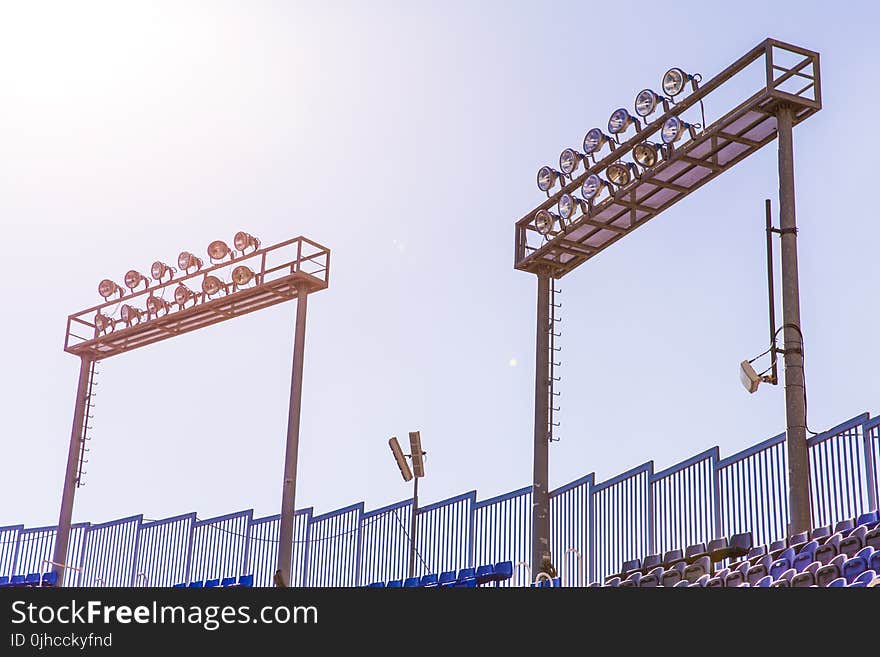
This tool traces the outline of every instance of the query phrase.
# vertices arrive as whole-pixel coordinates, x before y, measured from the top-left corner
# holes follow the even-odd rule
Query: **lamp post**
[[[413,498],[411,518],[409,560],[409,578],[415,577],[416,544],[418,501],[418,480],[424,476],[424,457],[427,453],[422,450],[419,432],[409,432],[411,454],[404,454],[401,449],[397,437],[389,438],[389,445],[405,482],[413,480]],[[406,458],[411,459],[413,465],[411,470]]]

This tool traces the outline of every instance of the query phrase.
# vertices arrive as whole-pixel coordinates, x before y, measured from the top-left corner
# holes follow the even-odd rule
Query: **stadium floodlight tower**
[[[645,88],[636,97],[634,108],[641,121],[622,108],[615,110],[606,126],[610,135],[595,127],[586,134],[582,153],[567,148],[560,159],[560,172],[548,166],[539,169],[537,183],[548,198],[515,223],[515,268],[537,275],[537,316],[532,533],[532,572],[539,571],[543,555],[551,555],[548,478],[549,442],[552,437],[552,375],[548,374],[550,335],[553,330],[551,280],[557,280],[778,137],[778,163],[782,270],[787,442],[791,520],[790,532],[804,531],[810,527],[809,476],[807,453],[802,341],[799,306],[792,128],[821,109],[819,54],[769,37],[710,80],[676,67],[669,69],[662,78],[660,92]],[[704,101],[723,84],[727,96],[745,99],[707,126]]]
[[[389,445],[405,483],[413,479],[413,497],[410,534],[409,578],[414,577],[416,552],[416,536],[418,501],[418,480],[424,476],[424,457],[427,453],[422,450],[419,431],[409,433],[411,451],[410,455],[405,455],[402,451],[396,436],[389,439]],[[412,462],[412,470],[407,462],[408,457]]]
[[[133,269],[124,276],[125,289],[108,278],[100,282],[98,290],[105,302],[68,317],[64,349],[80,358],[81,363],[57,534],[52,561],[59,585],[63,584],[75,491],[81,484],[87,426],[85,420],[94,370],[97,361],[291,300],[297,300],[293,360],[283,484],[277,567],[285,585],[290,581],[306,320],[308,294],[328,288],[330,268],[330,250],[302,236],[263,248],[256,237],[241,230],[235,235],[232,248],[219,239],[208,245],[209,265],[189,251],[180,252],[177,269],[160,261],[153,262],[150,278]]]

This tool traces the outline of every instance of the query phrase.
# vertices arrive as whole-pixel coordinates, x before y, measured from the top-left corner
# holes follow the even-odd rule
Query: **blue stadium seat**
[[[513,578],[513,565],[512,561],[503,561],[495,564],[494,571],[494,580],[498,582],[504,581]]]
[[[621,582],[621,578],[618,576],[613,576],[606,579],[605,584],[606,587],[618,587]]]
[[[227,587],[235,585],[236,581],[236,577],[226,577],[221,580],[221,586],[223,587]]]
[[[772,586],[779,587],[790,587],[792,579],[796,573],[793,569],[789,568],[778,576],[778,577],[774,579]]]
[[[187,586],[185,582],[181,582],[183,583],[177,583],[173,585],[173,588],[186,588]]]
[[[431,574],[427,574],[422,576],[420,582],[421,587],[437,587],[439,582],[437,573],[433,573]]]
[[[877,526],[880,521],[878,518],[878,511],[875,510],[861,514],[857,519],[856,524],[858,526],[864,526],[868,529],[872,529]]]
[[[864,547],[864,539],[868,529],[864,526],[858,526],[845,538],[840,541],[839,548],[839,553],[844,554],[849,558],[853,557],[856,553]]]
[[[817,562],[814,561],[805,567],[792,578],[791,585],[793,587],[810,587],[816,585],[815,576],[816,572],[821,565]]]
[[[420,577],[415,576],[413,577],[409,577],[404,580],[404,588],[410,588],[419,587],[421,582]]]
[[[703,574],[690,584],[691,587],[696,587],[705,588],[710,578],[709,574]]]
[[[674,584],[674,587],[688,587],[691,585],[690,584],[687,580],[683,579]]]
[[[204,583],[204,588],[212,588],[219,587],[220,585],[220,579],[218,578],[219,579],[214,579],[206,580]]]
[[[557,577],[550,580],[543,578],[542,577],[540,583],[536,584],[534,581],[531,585],[531,587],[548,588],[556,588],[561,587],[561,578]]]
[[[846,587],[846,581],[843,577],[839,577],[829,582],[827,585],[828,588],[842,587]]]
[[[765,556],[767,556],[767,551],[766,553],[767,546],[763,545],[751,548],[745,557],[745,560],[751,564],[755,564]]]
[[[861,557],[855,556],[845,561],[840,571],[841,576],[847,580],[847,583],[852,583],[858,576],[867,571],[870,570],[867,561]]]
[[[795,555],[794,549],[790,547],[782,551],[771,565],[768,572],[774,580],[777,580],[781,574],[791,568]]]
[[[874,547],[875,550],[880,550],[880,525],[866,532],[865,539],[865,545]]]
[[[834,530],[834,534],[840,534],[844,537],[855,527],[853,519],[846,519],[838,522],[835,526]]]
[[[880,551],[876,551],[871,555],[869,563],[870,569],[880,573]]]
[[[469,579],[461,581],[457,581],[455,585],[456,588],[473,588],[477,587],[477,582],[476,578],[471,578],[473,579]]]
[[[816,573],[816,584],[820,587],[827,587],[834,580],[838,578],[843,579],[841,575],[840,568],[846,560],[846,555],[837,555],[827,564],[820,567]]]
[[[774,561],[779,558],[782,553],[787,547],[787,543],[785,539],[780,540],[771,542],[767,548],[766,552],[771,556]]]
[[[30,586],[39,586],[41,581],[39,573],[30,573],[26,575],[25,581],[25,585]]]
[[[53,571],[42,574],[42,586],[53,587],[57,585],[58,579],[57,573]]]
[[[456,584],[459,587],[465,587],[476,586],[476,580],[475,569],[471,568],[462,568],[459,572]],[[473,581],[473,585],[469,583]]]
[[[440,574],[439,579],[439,585],[442,587],[450,587],[454,586],[457,579],[456,571],[445,571]]]
[[[706,588],[724,588],[725,584],[724,580],[720,577],[716,575],[708,580],[706,584]]]
[[[189,583],[188,588],[204,588],[204,582],[202,581],[195,581]]]
[[[686,562],[689,564],[693,563],[697,559],[703,556],[710,556],[707,550],[705,543],[696,543],[686,548],[684,556]]]
[[[480,565],[476,570],[475,575],[477,580],[477,584],[480,585],[493,581],[494,577],[494,566],[491,564]]]
[[[747,581],[752,586],[756,586],[758,581],[765,577],[769,577],[768,573],[772,560],[770,556],[766,554],[755,563],[750,566],[747,575]]]
[[[403,580],[397,579],[399,580],[392,580],[388,581],[387,586],[387,588],[402,588],[403,586]]]
[[[9,585],[9,577],[7,576],[0,576],[0,587],[4,587]]]
[[[826,540],[815,552],[814,559],[824,565],[829,563],[838,554],[840,541],[842,540],[842,535],[839,533],[835,533]]]
[[[788,539],[788,546],[794,549],[797,554],[803,546],[809,541],[809,532],[805,531],[804,532],[800,532],[793,535]]]
[[[253,587],[254,581],[254,577],[252,573],[248,575],[243,575],[239,576],[238,581],[238,586],[247,587]]]
[[[876,574],[874,570],[869,570],[862,573],[854,580],[853,584],[860,582],[865,586],[869,585],[876,578]]]
[[[716,562],[728,558],[739,558],[747,555],[753,546],[751,532],[747,532],[732,535],[730,538],[727,547],[719,549],[712,554],[712,561]]]
[[[747,575],[750,565],[748,562],[742,562],[730,570],[724,578],[724,587],[737,587],[744,583],[747,583]]]
[[[817,541],[813,540],[805,544],[797,553],[791,563],[791,565],[797,572],[801,572],[808,565],[814,561],[815,553],[819,546]]]
[[[756,583],[752,586],[759,587],[770,587],[772,583],[772,577],[766,575],[760,579],[756,581]]]
[[[625,580],[621,582],[620,586],[624,586],[625,587],[629,586],[638,587],[643,574],[637,571],[630,574]]]
[[[828,525],[813,529],[810,533],[810,539],[816,541],[821,545],[831,534],[831,527]]]
[[[26,577],[25,575],[13,575],[9,583],[10,586],[24,586]]]
[[[667,570],[680,562],[686,563],[683,552],[681,549],[668,550],[664,555],[662,564]]]
[[[640,559],[631,559],[633,560],[623,561],[620,572],[607,576],[606,579],[616,576],[622,579],[629,575],[632,572],[636,570],[643,570]]]
[[[367,588],[385,588],[386,586],[385,581],[380,581],[382,582],[374,582],[369,584]]]

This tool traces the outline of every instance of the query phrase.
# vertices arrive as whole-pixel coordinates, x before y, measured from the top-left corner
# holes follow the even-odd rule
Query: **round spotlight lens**
[[[633,156],[637,163],[646,168],[652,167],[659,161],[659,153],[657,148],[655,145],[648,143],[642,143],[635,146],[633,152]]]
[[[144,278],[140,273],[135,270],[129,270],[125,275],[124,280],[125,286],[132,290],[133,290],[137,287]]]
[[[184,306],[186,302],[190,299],[194,297],[194,293],[188,288],[184,284],[180,283],[175,290],[174,295],[175,302],[180,306]]]
[[[165,300],[150,294],[146,302],[146,308],[151,314],[156,315],[162,311],[168,311],[168,304]]]
[[[556,180],[556,173],[550,166],[544,166],[539,169],[537,176],[537,185],[540,190],[546,192],[551,189]]]
[[[233,269],[232,275],[232,279],[236,286],[240,287],[248,284],[255,276],[253,271],[246,266],[240,265]]]
[[[215,240],[209,244],[207,251],[209,256],[213,260],[220,260],[226,257],[231,252],[227,244],[221,240]]]
[[[154,280],[158,281],[162,279],[168,269],[167,265],[159,261],[157,261],[152,264],[151,269],[151,275]]]
[[[606,140],[606,138],[599,128],[592,128],[586,135],[583,144],[585,154],[590,154],[599,150]]]
[[[672,116],[664,122],[661,132],[661,137],[664,144],[670,144],[676,142],[681,136],[683,124],[679,118],[675,116]]]
[[[608,122],[608,131],[612,134],[617,134],[625,131],[632,122],[632,117],[625,108],[619,108],[613,112]]]
[[[209,296],[212,296],[218,293],[224,286],[220,279],[215,276],[206,276],[202,283],[202,291]]]
[[[663,75],[662,82],[663,91],[669,96],[673,97],[681,93],[689,76],[681,68],[671,68]]]
[[[255,250],[259,248],[260,242],[259,240],[248,233],[243,231],[240,231],[235,234],[233,242],[236,250],[243,252],[249,247],[254,247]]]
[[[631,174],[629,168],[625,165],[621,163],[615,163],[608,166],[606,174],[610,182],[618,186],[623,186],[629,183],[631,179]]]
[[[95,327],[98,333],[104,333],[108,331],[108,330],[112,331],[114,324],[114,320],[113,320],[107,316],[100,313],[97,313],[95,317]]]
[[[114,282],[108,279],[103,279],[99,284],[98,289],[99,295],[106,300],[120,289],[118,285]]]
[[[587,177],[583,184],[581,189],[583,197],[588,200],[592,200],[599,192],[603,183],[597,174],[592,174]]]
[[[123,322],[130,326],[140,320],[141,313],[139,310],[127,304],[123,304],[120,311],[120,316]]]
[[[548,235],[552,230],[554,221],[554,217],[548,210],[541,210],[536,213],[534,221],[536,228],[541,235]]]
[[[576,169],[580,159],[579,155],[575,150],[568,148],[561,153],[559,162],[561,171],[565,174],[571,174]]]
[[[635,101],[635,109],[637,114],[642,117],[645,117],[653,113],[657,106],[658,98],[652,89],[645,89],[638,94]]]
[[[576,207],[576,203],[572,195],[566,193],[560,197],[557,208],[560,216],[563,219],[568,220],[573,216]]]
[[[194,255],[189,252],[184,251],[179,254],[178,263],[179,269],[183,270],[187,270],[191,265],[194,259]]]

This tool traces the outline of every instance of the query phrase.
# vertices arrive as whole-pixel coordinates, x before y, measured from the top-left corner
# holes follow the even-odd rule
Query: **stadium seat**
[[[440,574],[438,582],[439,582],[439,586],[448,588],[454,586],[457,579],[456,571],[445,571]]]
[[[0,576],[0,587],[4,587],[9,585],[9,577],[7,576]]]
[[[690,584],[691,587],[696,587],[705,588],[710,578],[709,574],[703,574]]]
[[[754,564],[758,562],[762,557],[767,556],[767,546],[762,545],[751,548],[745,557],[745,561],[749,562],[750,564]]]
[[[878,525],[878,511],[875,510],[861,514],[857,519],[856,526],[864,526],[868,530],[872,529]]]
[[[712,567],[712,563],[709,557],[702,557],[690,565],[686,566],[683,576],[691,583],[695,582],[704,575],[708,577],[711,576]]]
[[[403,586],[403,580],[399,579],[397,580],[391,580],[387,582],[387,584],[386,588],[402,588]]]
[[[758,587],[770,587],[772,583],[772,579],[768,574],[758,580],[751,586]]]
[[[869,561],[869,568],[879,573],[880,573],[880,551],[876,551],[872,554]]]
[[[820,587],[827,587],[834,580],[841,577],[840,568],[846,559],[845,555],[837,555],[827,564],[820,567],[816,573],[816,584]]]
[[[404,580],[404,588],[412,588],[419,587],[421,581],[420,577],[415,576],[413,577],[409,577]]]
[[[16,587],[25,585],[26,575],[13,575],[8,585]]]
[[[710,556],[707,551],[705,543],[697,543],[686,548],[684,557],[687,564],[691,564],[699,558],[703,556]]]
[[[751,565],[747,573],[747,581],[752,586],[756,586],[758,581],[768,575],[770,566],[772,562],[770,555],[764,555],[756,563]]]
[[[236,582],[236,577],[224,577],[221,581],[221,587],[225,587],[234,586]],[[384,582],[383,585],[384,587]]]
[[[788,540],[788,546],[794,549],[797,554],[803,546],[809,541],[809,532],[805,531],[792,535]]]
[[[871,546],[875,548],[875,550],[880,550],[880,525],[866,532],[864,544],[867,546]]]
[[[801,572],[806,566],[814,561],[815,553],[819,546],[816,540],[812,540],[805,544],[797,553],[791,563],[792,567],[798,572]]]
[[[619,588],[625,588],[638,587],[638,582],[628,578],[619,583]]]
[[[753,546],[751,532],[735,534],[730,538],[727,546],[714,551],[711,556],[712,562],[717,562],[727,558],[738,558],[747,555]]]
[[[549,580],[545,578],[541,578],[540,583],[531,582],[531,587],[546,588],[556,588],[561,587],[561,578],[557,577]]]
[[[202,581],[195,581],[189,583],[188,588],[204,588],[204,582]]]
[[[43,573],[41,581],[41,586],[48,587],[53,587],[57,585],[58,579],[57,573],[53,571]]]
[[[691,585],[690,584],[687,580],[683,579],[674,584],[674,587],[688,587]]]
[[[829,582],[827,585],[828,588],[845,587],[846,585],[846,581],[843,577],[839,577]]]
[[[660,579],[662,586],[666,587],[670,587],[674,586],[683,579],[684,568],[686,567],[684,563],[679,563],[672,568],[664,571]]]
[[[27,574],[24,582],[26,586],[40,586],[40,573],[30,573]]]
[[[367,588],[385,588],[386,586],[385,582],[383,581],[379,581],[381,582],[374,582],[369,584]]]
[[[858,526],[845,538],[840,541],[839,548],[839,553],[851,558],[860,550],[864,547],[864,539],[868,529],[864,526]]]
[[[774,580],[772,586],[779,587],[790,587],[792,578],[797,574],[793,569],[790,568],[783,572],[777,577]]]
[[[649,572],[655,568],[663,565],[662,563],[663,561],[661,555],[657,554],[646,556],[642,562],[641,571],[643,574]]]
[[[209,580],[204,581],[204,588],[210,588],[219,587],[220,583],[220,579],[213,579]]]
[[[462,568],[459,572],[456,584],[457,587],[465,587],[476,586],[476,576],[474,568]]]
[[[780,540],[771,542],[767,548],[766,552],[771,556],[774,561],[787,549],[787,543],[785,539]]]
[[[177,583],[173,585],[173,588],[185,588],[187,587],[186,583]]]
[[[810,587],[816,584],[815,576],[816,572],[821,565],[817,562],[814,561],[805,567],[802,571],[798,573],[792,578],[791,585],[793,587]]]
[[[480,566],[476,569],[475,576],[477,580],[477,584],[481,585],[493,580],[494,576],[494,566],[491,564],[485,564]]]
[[[618,576],[613,576],[605,580],[605,587],[618,587],[621,582],[621,578]]]
[[[831,534],[831,527],[828,525],[825,526],[817,527],[810,532],[810,539],[816,541],[821,545]]]
[[[494,571],[494,581],[498,582],[507,580],[513,578],[513,565],[512,561],[503,561],[495,564]]]
[[[846,560],[840,570],[840,575],[847,580],[847,583],[852,583],[858,576],[867,571],[870,570],[867,561],[861,557],[855,556]]]
[[[682,549],[668,550],[664,555],[662,564],[665,569],[669,569],[679,562],[686,563]]]
[[[771,564],[768,572],[774,580],[777,580],[781,574],[791,568],[795,554],[793,548],[789,547],[782,551]]]
[[[620,583],[620,586],[624,586],[628,587],[631,586],[635,587],[639,586],[640,581],[642,577],[642,572],[636,571],[631,573],[627,578]]]
[[[748,562],[743,562],[729,571],[724,579],[724,583],[725,587],[735,587],[739,586],[745,582],[747,582],[747,575],[750,565]]]
[[[642,576],[639,582],[639,587],[642,588],[656,587],[661,585],[661,579],[663,571],[663,567],[657,567],[646,575]]]
[[[238,581],[238,586],[245,587],[253,587],[254,583],[254,577],[252,573],[248,575],[243,575],[239,576]]]
[[[843,535],[835,533],[826,540],[815,552],[814,559],[824,565],[830,563],[831,559],[837,556],[839,549],[839,545]]]
[[[834,534],[840,534],[844,537],[855,527],[853,519],[846,519],[838,522],[835,526],[834,530]]]
[[[873,582],[876,578],[876,574],[874,570],[869,570],[860,574],[853,582],[853,584],[860,582],[866,587]]]
[[[641,571],[642,567],[640,559],[635,559],[624,561],[619,572],[612,575],[606,576],[606,580],[616,576],[622,579],[626,578],[632,571]]]
[[[721,578],[716,575],[708,580],[706,584],[706,588],[721,588],[725,586],[725,582]]]
[[[422,576],[419,584],[423,587],[437,587],[439,582],[437,573],[427,574]]]

